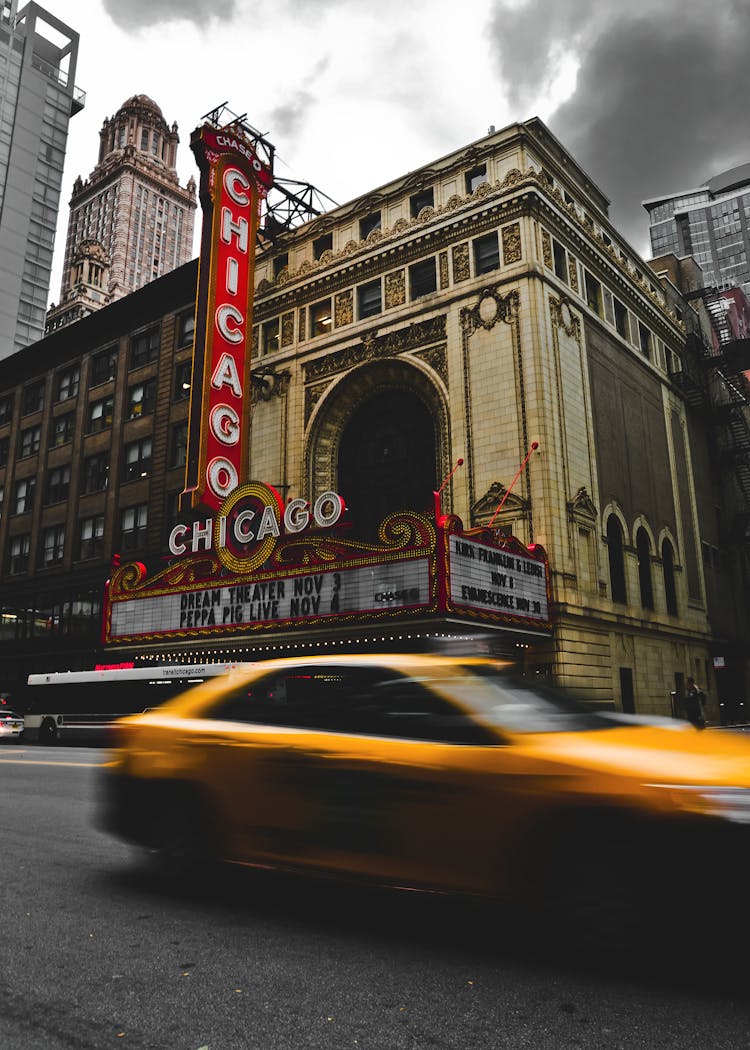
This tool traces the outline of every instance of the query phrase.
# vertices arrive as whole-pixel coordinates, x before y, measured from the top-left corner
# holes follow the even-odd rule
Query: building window
[[[124,454],[123,480],[128,481],[147,477],[151,474],[152,460],[152,437],[147,437],[125,445]]]
[[[131,337],[130,352],[130,368],[133,369],[154,362],[157,358],[159,346],[159,327],[155,327]]]
[[[598,316],[602,317],[602,292],[600,283],[590,273],[585,272],[585,282],[586,298],[587,304]]]
[[[106,451],[86,457],[83,464],[82,487],[82,493],[87,494],[102,491],[107,489],[109,464],[109,455]]]
[[[128,418],[133,419],[153,413],[156,405],[156,391],[157,381],[155,377],[141,383],[130,386],[128,394]]]
[[[652,578],[651,571],[651,553],[648,535],[645,529],[640,527],[636,535],[636,547],[638,559],[638,564],[641,604],[644,609],[654,609],[654,604]]]
[[[409,266],[410,296],[413,300],[435,292],[437,288],[436,267],[434,257]]]
[[[497,231],[476,239],[473,242],[475,276],[498,269],[500,264],[499,247]]]
[[[327,233],[313,240],[313,256],[315,260],[319,260],[326,251],[332,251],[333,243],[333,237],[332,233]]]
[[[39,450],[41,438],[41,426],[38,425],[22,430],[20,436],[19,457],[22,458],[36,454]]]
[[[98,432],[111,426],[113,417],[113,396],[96,401],[89,406],[88,421],[88,433]]]
[[[131,551],[144,546],[146,542],[146,538],[148,518],[148,509],[147,504],[141,504],[123,510],[121,516],[121,548],[125,551]]]
[[[465,180],[466,193],[471,194],[481,185],[487,181],[487,172],[486,163],[475,167],[466,173]]]
[[[25,388],[23,392],[23,409],[22,414],[29,414],[42,409],[44,401],[44,381],[40,381]]]
[[[9,551],[9,564],[8,568],[9,574],[13,575],[26,572],[28,569],[30,546],[30,534],[23,534],[25,535],[11,537]]]
[[[628,339],[628,312],[626,307],[616,298],[614,298],[614,312],[615,326],[618,333],[623,339]]]
[[[178,401],[182,400],[189,399],[191,391],[192,365],[192,361],[186,361],[177,364],[175,371],[174,399]]]
[[[9,437],[0,438],[0,468],[7,464],[9,452]]]
[[[669,614],[676,616],[678,612],[676,589],[674,561],[674,552],[671,544],[669,540],[665,539],[662,544],[661,554],[666,606]]]
[[[271,321],[265,322],[261,327],[261,354],[265,355],[273,353],[278,351],[280,347],[280,320],[277,318]]]
[[[12,418],[14,405],[14,396],[13,393],[0,397],[0,425],[10,422]]]
[[[279,274],[284,270],[288,268],[289,260],[288,252],[283,252],[273,258],[272,270],[274,278],[278,278]]]
[[[80,370],[78,366],[73,367],[62,371],[56,376],[56,397],[57,401],[64,401],[76,396],[78,393],[79,388]]]
[[[65,525],[54,525],[43,530],[42,537],[42,562],[44,566],[47,566],[61,562],[64,556]]]
[[[639,341],[641,351],[644,356],[650,360],[652,351],[652,336],[650,330],[639,321],[638,323]]]
[[[567,254],[565,249],[554,237],[552,242],[553,248],[553,257],[554,271],[557,277],[565,283],[568,284],[567,258]]]
[[[370,233],[381,228],[381,211],[371,213],[360,220],[359,229],[360,240],[364,240],[368,237]]]
[[[14,513],[18,515],[30,512],[33,508],[36,480],[37,479],[33,476],[28,478],[18,480],[15,485],[14,496]]]
[[[181,315],[178,320],[177,333],[177,347],[183,347],[192,344],[194,338],[195,322],[195,317],[193,311]]]
[[[50,431],[49,447],[52,448],[58,447],[72,440],[75,427],[75,412],[70,412],[53,418]]]
[[[79,558],[88,559],[104,556],[104,515],[96,515],[81,520],[79,531]]]
[[[106,350],[94,356],[92,360],[91,377],[91,385],[94,386],[115,379],[117,368],[117,349],[113,347]]]
[[[357,291],[358,314],[359,320],[382,313],[382,288],[380,279],[358,286]]]
[[[420,191],[409,198],[410,206],[410,214],[412,218],[416,218],[425,207],[434,207],[434,191],[432,187]]]
[[[60,502],[68,498],[70,485],[70,465],[67,464],[50,470],[47,480],[47,503],[50,504]]]
[[[188,423],[185,421],[175,425],[172,429],[170,444],[170,459],[169,464],[171,468],[181,467],[185,465],[187,460],[188,428]]]
[[[611,594],[612,602],[626,603],[627,599],[623,545],[623,535],[620,523],[616,515],[611,514],[607,523],[607,536]]]
[[[332,325],[331,299],[328,299],[315,304],[310,307],[310,328],[312,337],[327,334],[331,331]]]

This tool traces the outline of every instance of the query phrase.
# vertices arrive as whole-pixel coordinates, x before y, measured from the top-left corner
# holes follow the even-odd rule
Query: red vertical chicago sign
[[[204,213],[199,269],[185,491],[181,494],[180,509],[184,512],[202,505],[218,510],[231,491],[247,480],[253,288],[255,250],[260,204],[273,182],[270,168],[258,159],[252,145],[236,126],[221,128],[203,125],[191,136],[191,146],[200,169],[200,198]]]

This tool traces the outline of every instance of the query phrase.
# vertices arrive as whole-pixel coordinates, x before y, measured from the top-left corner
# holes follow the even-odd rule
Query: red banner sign
[[[255,247],[260,203],[273,182],[270,170],[256,157],[251,144],[236,129],[216,129],[206,125],[194,132],[190,143],[202,173],[200,194],[204,215],[198,285],[186,480],[180,503],[183,511],[203,505],[217,511],[231,491],[247,480],[248,450],[247,422],[249,418],[253,286]]]

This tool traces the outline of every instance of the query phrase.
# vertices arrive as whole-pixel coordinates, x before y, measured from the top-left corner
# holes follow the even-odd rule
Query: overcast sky
[[[750,93],[750,0],[535,0],[376,0],[85,0],[42,0],[43,6],[82,35],[76,83],[87,93],[86,108],[71,120],[50,299],[57,301],[70,193],[75,176],[87,177],[97,162],[100,125],[133,94],[146,93],[158,103],[168,123],[178,122],[181,139],[177,165],[182,185],[197,171],[187,142],[206,112],[225,101],[276,145],[276,175],[311,182],[340,204],[483,136],[489,128],[539,115],[612,201],[611,218],[637,250],[646,253],[648,240],[641,200],[699,184],[712,174],[750,159],[748,105]]]

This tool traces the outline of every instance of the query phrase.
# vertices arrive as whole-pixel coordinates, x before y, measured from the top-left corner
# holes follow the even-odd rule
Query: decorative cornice
[[[411,325],[378,337],[375,331],[367,332],[360,342],[344,349],[327,354],[303,365],[306,383],[312,383],[321,379],[363,363],[394,356],[430,343],[435,343],[446,339],[446,318],[444,314]]]
[[[530,500],[512,492],[508,494],[507,488],[499,481],[495,481],[490,486],[486,493],[475,502],[471,509],[471,520],[479,525],[486,525],[497,510],[501,502],[505,499],[501,516],[503,521],[514,520],[523,515],[527,514],[531,505]]]
[[[572,500],[568,501],[567,505],[567,509],[570,519],[584,525],[593,527],[598,517],[598,511],[596,507],[584,486],[580,486]]]

